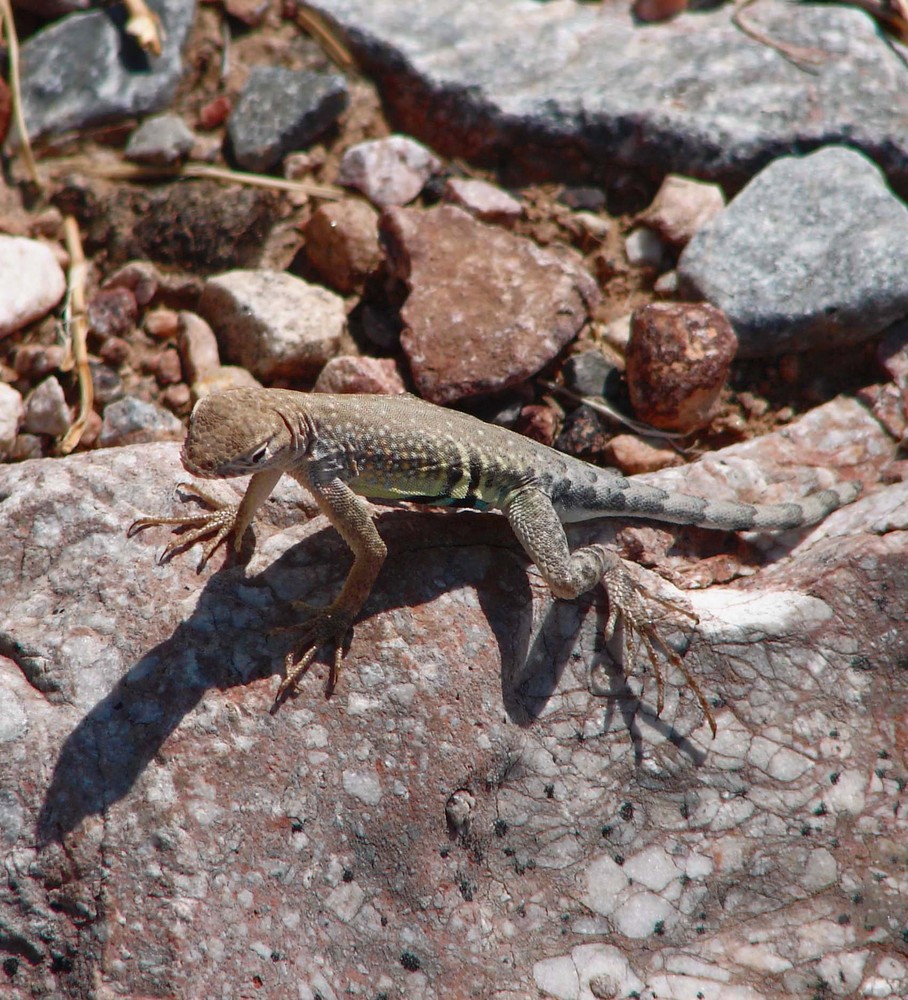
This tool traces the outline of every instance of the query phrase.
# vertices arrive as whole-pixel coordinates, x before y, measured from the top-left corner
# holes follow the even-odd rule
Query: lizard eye
[[[254,451],[250,454],[249,459],[252,464],[259,464],[265,460],[268,456],[270,440],[261,445]]]

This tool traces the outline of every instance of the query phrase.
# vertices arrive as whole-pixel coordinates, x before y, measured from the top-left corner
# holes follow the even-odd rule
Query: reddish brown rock
[[[521,408],[520,418],[515,429],[527,436],[548,446],[552,446],[556,438],[559,420],[559,416],[552,407],[538,404],[533,404]]]
[[[394,275],[407,283],[410,293],[400,313],[406,327],[400,339],[421,396],[442,404],[502,389],[535,374],[577,335],[601,293],[577,254],[569,250],[545,250],[498,227],[484,225],[454,206],[443,205],[427,211],[389,208],[381,218],[381,231]]]
[[[179,321],[177,312],[171,309],[161,307],[147,314],[144,321],[144,329],[149,336],[162,340],[166,340],[175,337],[179,329]]]
[[[271,631],[303,617],[290,600],[325,602],[338,593],[350,563],[349,551],[324,518],[304,520],[297,484],[285,476],[258,514],[242,557],[220,550],[200,575],[197,550],[157,565],[172,532],[164,525],[127,539],[124,527],[140,513],[198,510],[170,499],[185,476],[177,443],[115,448],[27,465],[0,465],[0,635],[0,799],[2,810],[0,918],[7,934],[3,987],[8,997],[326,997],[428,1000],[625,997],[802,998],[817,995],[817,953],[844,941],[836,955],[870,969],[904,963],[902,878],[905,840],[903,721],[908,715],[903,591],[908,544],[908,482],[878,485],[899,449],[859,403],[841,398],[779,433],[651,478],[653,484],[716,497],[789,499],[857,472],[871,485],[866,496],[807,532],[757,539],[689,529],[664,530],[654,554],[686,588],[682,596],[641,566],[629,567],[644,591],[682,602],[697,618],[677,618],[647,599],[653,614],[675,624],[685,666],[714,705],[719,734],[714,740],[680,672],[666,664],[666,700],[658,719],[652,666],[643,650],[628,658],[601,637],[609,605],[601,588],[577,601],[554,601],[501,516],[383,509],[376,523],[391,552],[353,635],[335,695],[323,697],[331,650],[321,651],[298,693],[273,716],[268,712],[296,635]],[[612,541],[620,520],[572,526],[572,544]],[[246,479],[201,484],[227,501],[239,501]],[[729,585],[691,590],[706,566]],[[906,995],[902,973],[887,973],[891,998]]]
[[[223,125],[229,116],[232,106],[228,97],[220,95],[202,107],[199,111],[196,126],[199,130],[208,131],[216,129]]]
[[[653,303],[637,309],[632,316],[626,375],[632,404],[638,417],[656,428],[687,432],[705,424],[726,378],[737,348],[737,340],[730,323],[721,311],[709,304]]]
[[[653,472],[669,467],[682,465],[683,461],[676,451],[665,445],[630,434],[619,434],[611,438],[605,450],[605,455],[610,463],[627,475]]]
[[[60,345],[24,344],[18,347],[15,353],[13,362],[16,373],[21,377],[33,380],[44,376],[60,368],[65,358],[65,349]]]
[[[215,373],[220,365],[219,351],[216,336],[208,323],[201,317],[191,311],[181,311],[179,315],[178,345],[183,366],[187,378],[191,383]]]
[[[96,336],[105,340],[110,337],[123,337],[131,331],[138,317],[138,305],[134,294],[128,287],[110,287],[99,290],[92,298],[88,306],[88,318],[90,327]]]
[[[130,290],[133,294],[137,303],[141,306],[147,305],[153,298],[161,281],[161,276],[157,269],[150,261],[140,260],[134,260],[128,262],[120,268],[103,283],[103,289],[125,288]]]
[[[361,289],[365,278],[379,265],[382,255],[378,240],[378,213],[366,202],[356,199],[322,205],[313,215],[305,229],[306,254],[310,262],[322,278],[335,289],[343,294],[350,294]]]
[[[159,384],[163,386],[171,385],[180,382],[182,378],[182,372],[179,353],[173,348],[167,348],[157,357],[154,369],[154,374]]]
[[[407,391],[393,358],[380,359],[364,356],[341,356],[328,361],[320,373],[311,391],[329,393],[351,393],[398,394]]]

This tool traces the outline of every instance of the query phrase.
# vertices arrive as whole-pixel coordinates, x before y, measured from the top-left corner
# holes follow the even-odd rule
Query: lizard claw
[[[274,715],[287,698],[291,696],[309,669],[318,651],[322,646],[329,644],[335,646],[325,690],[326,698],[330,698],[336,687],[352,622],[352,615],[345,611],[330,606],[316,610],[310,620],[300,624],[275,628],[272,632],[304,631],[304,639],[288,652],[284,660],[285,676],[278,689],[270,713]]]
[[[180,482],[177,489],[200,500],[211,509],[197,514],[180,516],[145,516],[133,521],[127,531],[127,537],[132,537],[144,528],[160,525],[173,525],[178,536],[171,540],[158,559],[158,564],[164,564],[176,555],[207,538],[197,568],[200,573],[214,553],[235,527],[239,505],[224,503],[190,483]]]
[[[625,631],[625,665],[631,665],[636,658],[638,642],[642,644],[653,667],[657,686],[657,715],[661,715],[664,705],[664,692],[665,682],[659,652],[680,672],[697,699],[710,727],[714,739],[717,734],[717,725],[710,706],[696,679],[686,667],[682,658],[665,640],[651,620],[637,584],[622,566],[619,570],[611,571],[606,577],[606,588],[609,598],[609,616],[605,628],[606,636],[611,637],[620,615]],[[648,595],[655,602],[671,612],[672,616],[682,614],[696,624],[699,619],[693,611],[676,602],[654,595]]]

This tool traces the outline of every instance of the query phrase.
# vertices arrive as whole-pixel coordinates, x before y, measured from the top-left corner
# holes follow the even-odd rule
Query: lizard
[[[717,723],[698,684],[652,622],[640,589],[618,555],[603,544],[593,543],[571,552],[563,524],[604,517],[643,518],[728,531],[795,529],[814,523],[858,496],[862,485],[848,480],[793,502],[758,505],[698,497],[647,485],[568,455],[505,428],[410,395],[324,394],[273,388],[235,388],[201,398],[192,411],[180,459],[188,473],[206,480],[252,475],[240,503],[226,505],[191,483],[179,487],[209,508],[191,516],[143,516],[132,523],[128,536],[152,525],[173,525],[176,532],[159,559],[163,562],[200,541],[203,545],[199,571],[229,536],[238,552],[256,513],[285,472],[306,489],[351,550],[355,559],[337,598],[325,607],[310,610],[303,637],[285,656],[285,672],[271,712],[293,692],[321,648],[334,645],[326,692],[335,690],[348,638],[388,552],[373,522],[375,511],[369,500],[501,510],[555,598],[571,600],[603,583],[610,603],[605,635],[612,635],[620,615],[629,655],[639,639],[653,664],[658,690],[657,713],[662,711],[664,686],[657,649],[679,668],[697,698],[715,736]],[[675,603],[654,599],[694,620],[696,616]]]

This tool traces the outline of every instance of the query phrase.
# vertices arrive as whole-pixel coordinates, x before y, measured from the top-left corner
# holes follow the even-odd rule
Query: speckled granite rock
[[[0,923],[15,949],[4,963],[6,996],[84,997],[103,988],[112,995],[202,997],[256,990],[264,996],[585,997],[637,989],[642,995],[772,999],[810,996],[820,978],[848,995],[904,996],[908,987],[902,937],[908,910],[901,884],[905,835],[903,721],[908,713],[903,596],[908,539],[907,485],[882,487],[801,536],[711,542],[707,559],[697,539],[638,526],[637,552],[672,551],[659,568],[689,588],[722,568],[746,574],[733,583],[685,593],[700,619],[685,658],[715,702],[720,735],[712,741],[695,700],[672,677],[662,718],[654,717],[652,672],[639,662],[629,691],[600,642],[604,601],[553,602],[499,516],[385,510],[378,520],[391,557],[360,622],[335,697],[323,699],[324,667],[314,668],[298,698],[268,715],[288,637],[267,629],[292,619],[288,599],[329,600],[340,586],[350,557],[323,519],[301,523],[293,483],[264,508],[243,558],[196,575],[194,552],[160,567],[165,528],[127,540],[124,529],[137,514],[166,508],[181,471],[177,444],[150,444],[0,468],[0,812],[2,820]],[[878,481],[895,445],[857,403],[839,401],[777,435],[650,478],[720,494],[788,496],[842,474]]]
[[[493,165],[500,163],[516,178],[602,179],[617,165],[741,182],[778,154],[844,141],[875,156],[890,176],[908,180],[908,89],[905,85],[905,48],[885,39],[871,17],[856,8],[765,0],[745,13],[748,21],[772,40],[814,50],[820,59],[805,71],[770,46],[754,40],[733,24],[734,5],[684,14],[664,24],[635,25],[629,4],[466,0],[315,0],[309,5],[338,24],[362,68],[377,80],[396,127],[426,142],[442,155],[467,157]]]

